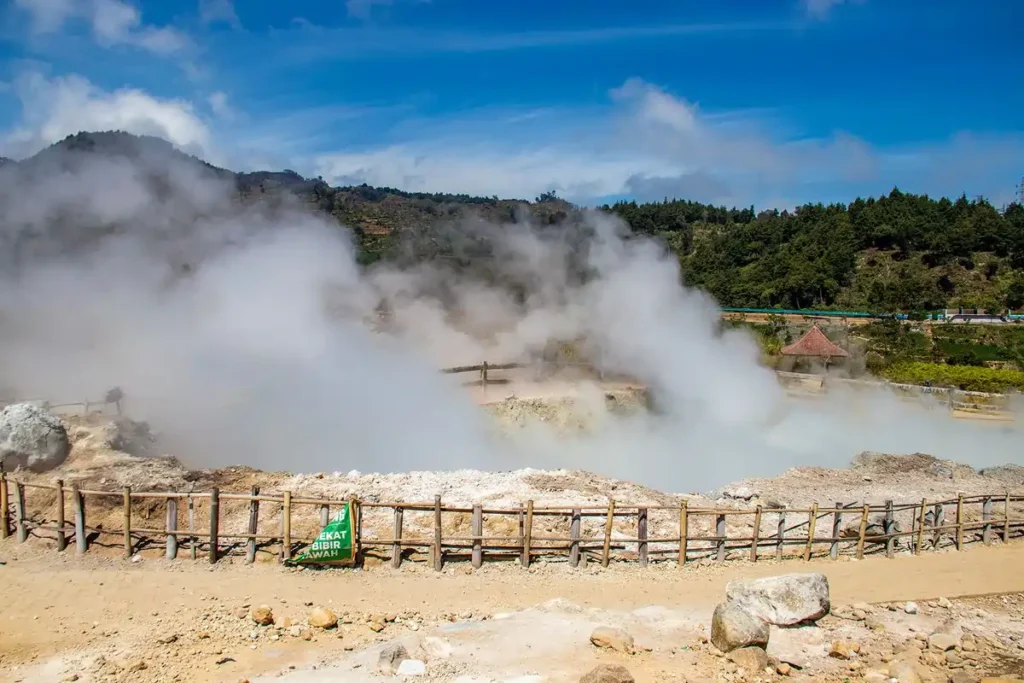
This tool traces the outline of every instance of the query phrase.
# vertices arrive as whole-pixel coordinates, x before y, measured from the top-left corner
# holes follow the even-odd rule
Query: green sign
[[[354,543],[354,523],[351,503],[344,503],[338,513],[320,533],[318,537],[308,550],[292,560],[293,564],[353,565],[355,560]]]

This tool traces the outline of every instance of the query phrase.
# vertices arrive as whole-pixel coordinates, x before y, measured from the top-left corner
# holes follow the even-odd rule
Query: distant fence
[[[52,403],[44,399],[0,399],[0,410],[10,405],[21,403],[29,403],[59,415],[68,415],[98,413],[121,415],[121,406],[120,401],[108,401],[104,400],[56,403]]]
[[[1011,421],[1010,395],[970,391],[941,387],[930,387],[873,380],[864,380],[837,378],[820,375],[775,371],[780,382],[785,388],[802,390],[801,395],[812,395],[826,393],[830,387],[840,389],[865,390],[876,389],[888,391],[899,398],[917,400],[929,396],[943,402],[949,411]],[[446,368],[440,371],[445,374],[479,373],[479,379],[467,384],[486,387],[490,384],[504,384],[509,381],[504,378],[495,378],[489,373],[513,369],[534,368],[540,371],[546,368],[577,368],[591,373],[603,381],[611,377],[592,364],[579,362],[567,363],[555,363],[542,361],[535,363],[486,363]],[[615,379],[637,382],[635,378],[619,375]]]
[[[426,562],[439,572],[448,561],[469,560],[477,569],[486,561],[518,561],[525,567],[538,560],[569,564],[628,562],[644,566],[658,561],[682,564],[703,558],[714,561],[830,557],[907,553],[950,547],[961,550],[969,543],[990,543],[1024,536],[1024,496],[1010,494],[959,496],[955,499],[909,503],[812,505],[809,509],[757,506],[745,509],[690,506],[685,498],[677,505],[623,505],[613,499],[600,506],[540,506],[529,500],[519,506],[445,505],[439,495],[431,502],[378,502],[301,497],[287,491],[267,495],[254,486],[249,493],[151,491],[147,492],[90,490],[73,485],[29,483],[0,474],[1,538],[14,534],[20,543],[34,536],[56,542],[56,551],[64,551],[73,540],[78,555],[95,545],[122,550],[125,558],[146,549],[163,548],[167,559],[175,559],[184,545],[194,560],[203,554],[211,564],[226,555],[245,555],[246,562],[255,562],[257,550],[271,552],[284,562],[311,543],[330,519],[331,507],[351,502],[356,521],[356,558],[366,566],[370,558],[399,567],[405,560]],[[162,524],[145,523],[155,514]]]

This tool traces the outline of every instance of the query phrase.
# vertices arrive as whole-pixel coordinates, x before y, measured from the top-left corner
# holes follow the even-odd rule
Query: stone
[[[290,636],[298,638],[302,636],[303,631],[300,625],[293,625],[288,628],[288,632]]]
[[[398,669],[402,662],[410,659],[409,654],[405,646],[398,642],[390,644],[382,649],[378,657],[378,671],[383,674],[388,675],[394,674]]]
[[[578,683],[634,683],[634,678],[624,666],[609,664],[603,664],[596,667],[581,677]]]
[[[368,625],[371,630],[378,633],[383,631],[386,626],[385,622],[381,620],[371,620]]]
[[[749,646],[765,646],[769,643],[770,628],[768,624],[752,616],[734,603],[726,602],[718,605],[715,609],[712,620],[711,641],[718,649],[724,652],[729,652],[736,649]]]
[[[776,673],[781,676],[789,676],[792,671],[791,665],[785,662],[780,662],[776,667]]]
[[[318,607],[311,611],[307,618],[309,625],[314,628],[329,629],[336,627],[338,623],[338,617],[329,609]]]
[[[947,664],[952,665],[960,665],[963,663],[963,659],[955,650],[950,650],[945,653],[945,660]]]
[[[760,647],[744,647],[731,651],[728,656],[729,660],[733,662],[739,667],[750,673],[758,673],[768,665],[768,656],[764,649]]]
[[[406,659],[401,661],[395,673],[400,676],[423,676],[426,672],[426,666],[424,662],[420,660]]]
[[[919,610],[917,603],[913,602],[907,602],[904,606],[904,612],[911,615],[915,615],[918,614]]]
[[[31,403],[18,403],[6,406],[0,414],[0,463],[4,472],[12,472],[20,468],[39,473],[51,470],[63,464],[71,450],[71,445],[66,428],[60,418],[48,411]]]
[[[634,650],[634,640],[632,636],[623,630],[606,626],[602,626],[595,629],[590,636],[590,642],[597,647],[611,649],[628,654],[633,654]]]
[[[771,577],[730,581],[726,588],[726,601],[736,605],[752,616],[767,623],[780,626],[790,626],[819,619],[830,612],[829,588],[826,576],[820,573],[795,573]]]
[[[453,653],[453,648],[447,640],[437,637],[427,637],[422,640],[421,645],[422,650],[427,656],[428,660],[442,660],[450,658]]]
[[[951,634],[945,633],[935,633],[928,637],[928,644],[930,648],[942,651],[946,651],[954,649],[959,643],[959,639]]]
[[[830,657],[843,660],[848,660],[860,652],[860,645],[849,641],[837,640],[832,643],[829,652]]]
[[[883,622],[879,619],[872,616],[868,616],[864,621],[864,625],[868,628],[875,631],[884,631],[886,627]]]
[[[896,683],[923,683],[922,677],[918,672],[916,667],[912,663],[904,661],[895,661],[889,664],[888,672],[891,680],[895,680]]]
[[[819,627],[792,627],[788,628],[772,627],[767,648],[768,655],[777,661],[786,663],[798,668],[807,668],[813,660],[823,657],[827,654],[824,632]]]
[[[949,609],[952,607],[952,603],[948,599],[944,597],[940,597],[937,601],[938,607],[945,609]]]
[[[273,613],[270,607],[266,605],[262,605],[252,609],[250,615],[254,623],[261,626],[268,626],[274,623]]]

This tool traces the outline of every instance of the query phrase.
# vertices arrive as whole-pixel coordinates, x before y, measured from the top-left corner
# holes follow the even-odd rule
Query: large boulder
[[[764,623],[780,626],[790,626],[806,622],[812,622],[828,614],[830,608],[829,587],[827,579],[822,573],[798,573],[755,579],[733,580],[726,586],[726,600]]]
[[[30,403],[19,403],[5,407],[0,415],[0,458],[4,471],[12,471],[19,468],[40,472],[51,470],[59,466],[66,460],[71,448],[69,437],[62,421],[57,416],[42,408]]]
[[[724,652],[730,652],[736,649],[751,646],[765,647],[769,641],[770,629],[768,624],[752,616],[735,603],[726,602],[720,604],[715,608],[712,619],[711,640],[715,647]]]

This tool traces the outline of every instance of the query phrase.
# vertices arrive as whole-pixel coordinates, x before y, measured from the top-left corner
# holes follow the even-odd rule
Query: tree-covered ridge
[[[1000,212],[983,198],[935,199],[894,190],[887,197],[858,199],[847,205],[806,204],[791,212],[726,209],[683,200],[644,204],[622,202],[604,208],[623,217],[633,229],[659,237],[678,254],[686,281],[710,292],[724,306],[803,308],[838,308],[895,312],[959,306],[995,309],[1024,307],[1024,206],[1015,202]]]
[[[684,199],[650,203],[621,202],[599,209],[620,216],[634,232],[659,239],[677,255],[686,282],[709,291],[723,306],[838,309],[886,312],[909,312],[959,306],[992,309],[1024,307],[1024,206],[1014,202],[1001,211],[982,198],[937,199],[894,190],[886,196],[855,200],[848,205],[805,204],[792,212],[718,207]],[[528,221],[557,230],[576,230],[580,209],[547,192],[531,201],[441,193],[421,193],[366,186],[332,187],[321,178],[306,178],[292,170],[235,173],[179,151],[163,139],[120,132],[78,133],[23,161],[5,161],[0,167],[0,189],[9,188],[4,201],[17,201],[23,191],[99,156],[128,158],[142,169],[158,192],[165,188],[159,173],[170,175],[173,164],[186,164],[203,177],[227,183],[243,202],[294,201],[330,215],[356,232],[360,262],[368,264],[381,259],[442,259],[458,267],[484,271],[493,251],[494,225]],[[85,240],[79,229],[74,240]]]

